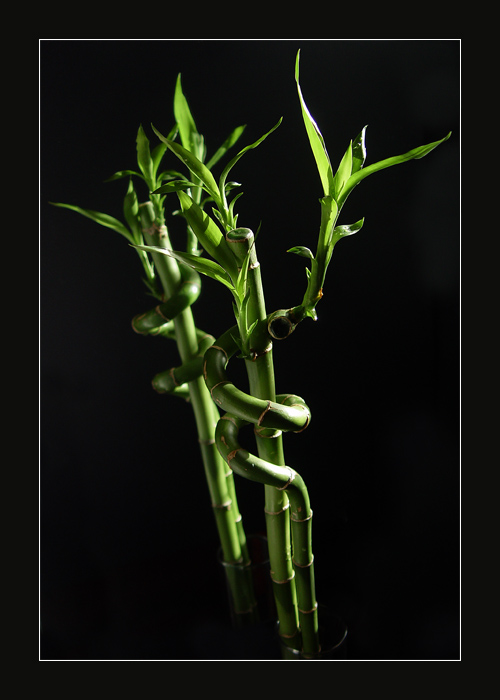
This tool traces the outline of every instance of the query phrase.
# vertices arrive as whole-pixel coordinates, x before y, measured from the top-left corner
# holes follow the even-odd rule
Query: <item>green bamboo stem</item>
[[[280,634],[287,639],[290,646],[295,647],[299,645],[297,609],[294,574],[291,558],[290,526],[288,505],[288,498],[285,492],[265,483],[264,488],[264,509],[274,595],[279,623]],[[241,267],[248,255],[247,289],[250,296],[245,316],[248,327],[255,321],[262,324],[266,317],[266,309],[259,262],[257,256],[254,234],[248,229],[238,229],[226,233],[226,239]],[[245,349],[253,359],[245,361],[251,394],[258,399],[274,401],[276,397],[272,356],[272,344],[265,335],[255,344]],[[261,432],[255,434],[258,455],[267,462],[280,466],[285,465],[281,432],[267,433]],[[257,422],[258,428],[265,428],[264,422],[271,408],[269,404],[266,412],[260,414]],[[240,337],[245,338],[246,328],[240,330]],[[279,431],[282,427],[272,425]]]
[[[287,494],[271,485],[264,484],[265,505],[264,505],[271,571],[271,576],[279,623],[280,635],[287,638],[289,644],[294,648],[299,645],[298,624],[294,572],[291,560],[290,525]],[[250,296],[245,316],[249,328],[254,321],[261,324],[266,318],[266,312],[263,288],[253,232],[248,229],[237,229],[226,234],[226,239],[241,267],[248,253],[247,289]],[[272,356],[272,344],[266,336],[250,348],[245,348],[251,355],[252,359],[245,361],[251,394],[258,399],[274,401],[276,397]],[[268,462],[280,466],[285,465],[281,433],[276,432],[270,437],[262,432],[255,435],[258,453],[260,457]],[[267,412],[259,416],[257,424],[262,428]],[[240,337],[245,337],[246,329],[240,329]]]
[[[204,467],[213,510],[222,548],[223,559],[227,562],[241,562],[247,558],[244,538],[242,536],[241,525],[237,525],[236,520],[241,521],[241,517],[228,490],[226,467],[217,450],[214,439],[216,420],[212,400],[201,375],[192,378],[188,383],[190,400],[193,409]],[[173,318],[178,350],[182,363],[190,363],[199,352],[199,343],[190,306],[189,305]],[[140,206],[140,211],[143,234],[147,245],[171,248],[167,229],[157,217],[152,203],[148,202]],[[182,284],[182,276],[177,262],[168,256],[153,254],[153,260],[166,297],[170,298],[178,292]]]
[[[288,499],[283,487],[276,487],[269,483],[265,483],[265,508],[273,585],[278,609],[282,614],[280,620],[280,634],[287,639],[288,646],[295,647],[298,642],[297,629],[301,631],[302,649],[305,654],[315,654],[318,650],[317,607],[315,595],[310,523],[312,516],[305,486],[300,478],[306,499],[299,510],[289,515]],[[250,298],[243,318],[249,328],[257,320],[257,328],[243,349],[249,359],[245,360],[251,396],[268,401],[268,408],[259,417],[255,433],[258,455],[267,463],[283,467],[285,463],[280,423],[272,423],[273,430],[267,430],[265,422],[267,414],[272,412],[272,402],[276,400],[271,334],[276,325],[276,316],[271,320],[267,318],[263,288],[253,233],[248,229],[236,229],[226,234],[226,238],[240,265],[248,264],[246,288]],[[302,430],[309,424],[310,414],[303,400],[292,398],[282,401],[291,409],[302,411],[302,423],[295,429]],[[290,547],[290,518],[292,523],[293,560]],[[294,324],[289,321],[290,328],[286,332],[286,336],[293,330]],[[244,337],[245,329],[240,327],[240,338]],[[304,412],[308,413],[304,424]]]
[[[293,553],[292,560],[296,586],[297,606],[301,636],[301,649],[304,656],[314,657],[320,651],[318,629],[317,604],[315,594],[314,570],[311,534],[312,512],[310,506],[308,492],[302,477],[294,470],[287,466],[278,466],[253,455],[239,444],[239,431],[247,422],[231,414],[225,414],[219,422],[216,431],[216,438],[219,449],[233,471],[249,479],[288,495],[292,533]],[[275,586],[278,604],[283,612],[283,593],[286,589],[280,585]],[[286,640],[287,646],[293,646],[293,633],[291,638],[281,630],[282,621],[280,618],[280,633]],[[298,398],[290,395],[279,398],[285,403],[294,401]],[[272,515],[283,517],[287,511],[288,508]],[[277,521],[275,517],[272,522],[273,527]],[[288,619],[285,615],[285,624]]]
[[[201,285],[200,278],[197,272],[185,266],[179,270],[181,276],[181,280],[175,292],[172,296],[156,306],[155,308],[141,314],[136,315],[132,320],[132,327],[134,331],[140,334],[148,334],[157,331],[159,327],[172,320],[184,310],[190,306],[198,299],[201,289]]]

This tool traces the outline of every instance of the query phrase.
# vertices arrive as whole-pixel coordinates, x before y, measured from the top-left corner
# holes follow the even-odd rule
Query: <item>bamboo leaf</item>
[[[352,169],[352,143],[351,141],[340,163],[333,180],[333,190],[332,195],[337,202],[345,184],[351,175]]]
[[[331,196],[326,196],[320,199],[321,211],[321,219],[316,258],[323,260],[323,256],[328,253],[328,248],[332,233],[338,214],[338,207],[335,199]],[[328,260],[327,258],[326,264],[328,264]]]
[[[133,247],[150,252],[158,253],[172,257],[200,273],[209,277],[223,284],[234,292],[234,288],[231,279],[224,269],[214,261],[187,253],[177,251],[173,251],[162,247],[138,245]]]
[[[109,215],[89,209],[85,209],[78,206],[62,203],[50,202],[55,206],[68,209],[76,212],[86,217],[103,226],[114,230],[124,236],[129,242],[134,243],[134,238],[126,226],[117,219]]]
[[[184,180],[173,180],[163,185],[151,194],[167,194],[180,191],[186,190],[196,185],[190,181]]]
[[[174,96],[174,114],[179,132],[182,146],[189,151],[202,162],[205,160],[206,150],[203,137],[198,131],[187,101],[183,93],[181,83],[181,74],[178,74]],[[168,136],[167,139],[174,140]]]
[[[103,182],[108,182],[124,178],[130,176],[136,176],[144,179],[143,175],[140,172],[132,170],[122,170],[116,172]]]
[[[167,146],[162,142],[155,147],[151,153],[151,157],[153,166],[153,174],[156,181],[158,169],[161,163],[162,158],[167,150]]]
[[[445,141],[452,135],[450,131],[445,137],[437,141],[413,149],[401,155],[390,157],[362,169],[352,174],[345,185],[339,200],[339,209],[345,201],[347,197],[357,184],[365,178],[373,173],[377,172],[388,167],[408,161],[412,159],[420,159],[432,151],[432,150]]]
[[[234,197],[229,206],[229,215],[232,221],[233,221],[234,227],[236,227],[236,223],[237,221],[238,215],[234,215],[234,206],[239,198],[245,193],[241,192]]]
[[[139,207],[137,193],[136,193],[132,179],[130,179],[127,192],[124,199],[123,210],[125,220],[132,232],[133,237],[136,243],[142,243],[142,235],[139,217]]]
[[[265,134],[256,141],[242,149],[228,164],[224,169],[220,178],[219,183],[219,188],[221,192],[225,192],[225,183],[228,175],[230,171],[243,155],[250,150],[255,148],[259,145],[273,132],[278,128],[282,121],[282,116],[277,123]]]
[[[287,252],[296,254],[303,257],[308,258],[312,260],[314,259],[314,256],[312,252],[309,248],[302,246],[296,246],[287,250]]]
[[[338,237],[342,237],[355,234],[361,229],[364,223],[364,218],[363,218],[353,224],[349,225],[339,225],[334,228],[333,235]]]
[[[187,149],[194,152],[197,146],[197,140],[195,137],[198,133],[196,125],[188,104],[187,100],[183,94],[181,82],[181,74],[179,73],[177,78],[174,95],[174,113],[182,145]]]
[[[225,192],[227,193],[233,189],[242,186],[241,183],[235,182],[236,181],[231,181],[225,184]]]
[[[212,258],[213,258],[225,269],[232,279],[236,279],[238,274],[236,261],[232,252],[222,234],[218,226],[209,215],[204,212],[193,200],[190,196],[180,190],[177,194],[180,202],[183,214],[199,241],[201,245]]]
[[[336,226],[333,230],[329,244],[328,249],[328,255],[330,259],[335,245],[341,238],[352,235],[358,232],[362,227],[364,223],[364,218],[363,218],[353,224],[349,225],[342,225]]]
[[[160,173],[157,177],[157,184],[159,184],[165,180],[171,180],[176,179],[187,180],[184,174],[179,171],[173,170],[165,170]]]
[[[250,248],[246,254],[237,277],[235,286],[236,290],[240,297],[245,297],[246,295],[245,291],[246,287],[246,281],[250,259]]]
[[[363,167],[366,157],[365,135],[367,126],[365,126],[352,143],[352,173],[355,173]]]
[[[149,141],[141,124],[138,130],[136,141],[137,159],[139,167],[150,190],[155,189],[155,184],[153,160],[152,161],[150,150]]]
[[[322,184],[325,195],[333,194],[333,173],[329,157],[323,137],[315,121],[309,111],[303,97],[299,81],[299,71],[300,49],[296,55],[295,77],[304,123],[314,157]]]
[[[210,170],[191,152],[179,144],[166,138],[153,126],[152,127],[159,139],[164,142],[167,146],[188,168],[203,184],[205,188],[217,202],[220,202],[221,196],[216,182]]]
[[[238,140],[245,129],[247,125],[241,125],[232,131],[228,138],[224,142],[214,154],[207,163],[207,166],[210,170],[220,159]]]

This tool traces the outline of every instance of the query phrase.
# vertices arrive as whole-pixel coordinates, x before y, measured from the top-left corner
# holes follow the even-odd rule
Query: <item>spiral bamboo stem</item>
[[[272,573],[272,577],[278,609],[282,606],[284,614],[280,620],[280,633],[292,645],[299,640],[294,640],[297,630],[290,616],[290,599],[297,602],[298,619],[303,655],[314,656],[319,650],[317,608],[315,594],[314,571],[311,537],[312,516],[307,489],[301,475],[284,464],[276,464],[251,454],[239,444],[239,431],[244,425],[253,424],[255,433],[262,441],[275,439],[284,431],[302,432],[310,422],[310,411],[303,399],[293,394],[276,395],[276,401],[265,401],[245,393],[235,387],[228,377],[226,367],[230,358],[237,350],[234,328],[226,332],[205,352],[204,377],[213,399],[225,413],[217,425],[215,437],[218,450],[232,471],[250,480],[262,483],[268,488],[288,497],[276,510],[270,510],[266,501],[266,518],[271,524],[271,532],[281,539],[280,548],[287,549],[286,531],[289,519],[291,526],[292,556],[292,571],[282,566]]]

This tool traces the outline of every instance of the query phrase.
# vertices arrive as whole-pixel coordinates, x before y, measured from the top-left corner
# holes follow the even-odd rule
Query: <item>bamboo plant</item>
[[[227,178],[242,156],[258,146],[280,126],[281,119],[262,137],[238,151],[216,176],[215,166],[238,141],[246,127],[237,127],[208,161],[204,139],[198,131],[178,77],[174,97],[175,127],[165,135],[151,126],[160,143],[152,150],[142,126],[137,135],[138,171],[118,171],[110,179],[130,178],[124,204],[125,225],[109,216],[72,205],[61,204],[121,233],[136,250],[143,266],[146,285],[159,304],[134,318],[131,324],[137,333],[157,334],[176,340],[182,364],[153,378],[154,389],[190,399],[193,408],[207,481],[225,561],[249,564],[248,548],[237,503],[234,475],[262,484],[271,576],[280,634],[287,646],[300,652],[303,658],[316,658],[321,648],[315,587],[312,541],[312,510],[304,475],[307,465],[299,472],[286,464],[282,433],[304,431],[312,418],[306,402],[294,394],[276,394],[273,358],[275,341],[286,339],[304,319],[317,319],[316,307],[323,295],[326,274],[336,243],[362,229],[364,219],[351,224],[337,224],[345,199],[364,178],[387,167],[424,156],[451,136],[367,166],[364,128],[349,144],[335,172],[322,135],[305,102],[299,82],[299,51],[295,63],[295,78],[302,118],[324,192],[320,199],[319,231],[315,253],[305,245],[292,245],[287,251],[306,258],[306,287],[300,304],[267,312],[254,231],[238,225],[235,206],[242,193],[233,193],[240,186]],[[200,292],[200,274],[217,280],[231,293],[235,324],[217,338],[196,328],[191,307]],[[165,201],[176,198],[177,214],[186,220],[186,250],[172,250],[167,227]],[[236,356],[244,362],[248,379],[246,390],[236,387],[227,374],[228,363]],[[241,610],[251,609],[254,602],[246,580],[233,580],[234,593]],[[167,151],[182,163],[187,173],[174,169],[160,170],[160,165]],[[253,425],[256,455],[241,444],[239,435]],[[135,177],[147,184],[148,198],[140,205],[133,181]]]

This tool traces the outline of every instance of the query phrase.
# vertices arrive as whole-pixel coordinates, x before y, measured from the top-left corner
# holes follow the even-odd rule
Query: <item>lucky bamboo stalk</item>
[[[212,403],[201,376],[199,375],[188,381],[190,401],[193,409],[208,487],[221,542],[224,560],[228,562],[241,562],[243,558],[239,533],[236,522],[241,520],[239,515],[233,508],[233,502],[229,495],[227,484],[226,470],[217,453],[214,442],[215,421]],[[184,307],[174,317],[175,335],[180,356],[182,363],[190,363],[199,356],[200,348],[190,304],[185,303]],[[183,281],[177,262],[171,258],[153,253],[153,259],[166,295],[171,298],[176,294],[180,302],[192,292],[195,285],[192,278]],[[157,219],[152,202],[148,202],[141,207],[142,228],[145,240],[152,245],[167,248],[171,246],[166,226]],[[163,314],[170,311],[166,303],[163,307],[159,305],[154,309],[154,313],[162,318],[164,323],[170,319]]]
[[[226,413],[218,424],[216,435],[218,448],[234,472],[265,485],[265,506],[271,566],[271,572],[281,634],[289,647],[303,649],[305,653],[313,655],[318,651],[317,605],[315,596],[310,522],[312,514],[306,489],[301,477],[284,462],[281,444],[281,430],[303,431],[310,421],[310,411],[302,398],[292,395],[274,395],[275,400],[259,399],[252,390],[250,395],[237,388],[227,377],[226,366],[230,358],[238,350],[234,339],[236,328],[225,333],[206,351],[204,375],[213,399]],[[240,447],[237,438],[240,427],[248,423],[255,425],[256,438],[266,430],[268,437],[262,438],[264,447],[256,457]],[[292,521],[292,558],[290,550],[289,517]],[[297,592],[294,579],[295,571],[299,571]],[[272,440],[272,450],[266,447]],[[289,512],[289,494],[292,507]]]
[[[133,328],[140,333],[155,333],[176,339],[182,364],[155,376],[153,383],[156,391],[189,396],[193,407],[206,475],[226,561],[248,561],[244,533],[237,505],[233,473],[264,485],[264,506],[273,588],[279,623],[279,633],[288,647],[302,651],[303,658],[315,658],[320,650],[312,541],[312,511],[304,477],[285,463],[282,432],[300,432],[310,424],[310,412],[304,400],[292,394],[276,394],[273,359],[273,342],[287,338],[303,319],[317,319],[316,306],[323,297],[326,272],[338,241],[361,230],[364,219],[350,225],[336,225],[346,198],[366,176],[393,165],[425,156],[450,136],[366,167],[365,127],[348,146],[337,169],[334,173],[323,137],[306,105],[299,82],[299,52],[296,57],[295,78],[303,120],[322,186],[319,232],[315,254],[307,246],[294,246],[287,250],[308,260],[306,289],[300,304],[267,313],[254,235],[250,229],[238,227],[235,205],[241,193],[230,199],[232,189],[239,185],[227,181],[229,173],[243,155],[263,142],[281,124],[281,119],[263,137],[239,151],[224,168],[217,182],[211,169],[236,141],[245,127],[238,127],[206,164],[204,138],[199,134],[178,80],[174,100],[174,110],[181,143],[175,142],[175,129],[166,137],[153,127],[161,143],[149,157],[149,143],[140,129],[138,137],[138,162],[150,190],[150,199],[141,209],[141,229],[138,233],[133,188],[127,192],[125,214],[133,235],[118,222],[89,211],[79,211],[127,236],[141,257],[149,289],[155,290],[157,272],[163,292],[156,307],[133,318]],[[196,328],[190,304],[199,292],[199,273],[213,278],[232,291],[236,325],[216,338]],[[187,227],[188,243],[185,251],[172,250],[162,210],[163,197],[176,192]],[[168,148],[190,171],[189,179],[173,171],[169,177],[155,177],[159,162]],[[246,365],[248,391],[240,390],[229,380],[226,370],[229,360],[238,353]],[[248,425],[253,426],[257,456],[241,446],[238,433]],[[242,581],[233,580],[241,609],[252,608],[253,601]],[[213,216],[204,209],[210,203]]]
[[[271,402],[276,400],[271,338],[262,329],[267,317],[264,294],[254,236],[251,230],[238,228],[227,233],[226,238],[241,269],[245,263],[247,268],[246,289],[248,304],[238,313],[240,338],[249,337],[242,349],[245,360],[251,396]],[[265,482],[265,514],[270,556],[271,574],[277,607],[280,634],[292,648],[300,644],[297,610],[297,600],[291,551],[288,496],[283,490]],[[255,438],[259,456],[268,463],[278,466],[285,466],[282,436],[280,431],[262,426],[262,413],[256,423]],[[255,331],[247,337],[248,329],[253,327]]]
[[[163,335],[176,341],[182,365],[167,372],[170,382],[166,382],[162,372],[153,379],[153,386],[161,393],[172,393],[188,398],[193,409],[201,454],[224,561],[228,563],[249,564],[246,538],[238,506],[232,473],[230,474],[215,445],[214,431],[220,416],[211,399],[201,375],[203,351],[215,338],[196,329],[190,306],[200,294],[200,279],[197,273],[179,265],[173,258],[151,252],[152,263],[150,263],[145,250],[137,250],[147,276],[145,283],[160,301],[154,308],[133,318],[132,327],[138,333]],[[113,217],[77,206],[60,203],[55,205],[76,211],[100,224],[116,230],[136,246],[146,243],[160,249],[171,248],[161,197],[151,194],[148,201],[139,206],[131,179],[124,203],[124,214],[129,228]],[[165,147],[150,154],[148,141],[141,126],[137,138],[138,163],[151,192],[156,188],[156,172]],[[242,579],[232,583],[233,597],[237,609],[246,611],[255,604],[252,591]],[[133,171],[119,171],[113,178],[130,175]]]

